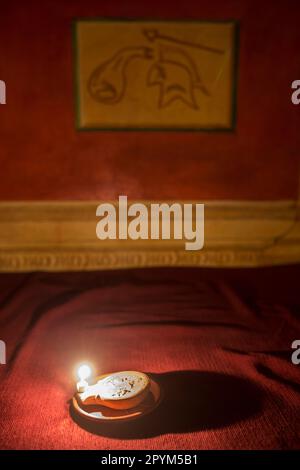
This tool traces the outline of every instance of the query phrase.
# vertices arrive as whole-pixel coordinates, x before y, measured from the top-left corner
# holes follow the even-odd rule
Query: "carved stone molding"
[[[153,241],[111,240],[101,241],[96,238],[96,207],[101,202],[14,202],[0,203],[0,272],[52,271],[70,271],[168,266],[251,267],[283,264],[300,262],[300,235],[299,212],[297,204],[292,201],[266,202],[243,202],[218,201],[205,203],[205,245],[202,251],[184,251],[184,241],[173,240]]]

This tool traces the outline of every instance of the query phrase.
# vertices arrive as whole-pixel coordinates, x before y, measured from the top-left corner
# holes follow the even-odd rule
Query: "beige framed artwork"
[[[236,90],[237,82],[237,23],[233,21],[173,21],[82,19],[74,23],[75,76],[76,82],[76,114],[77,128],[84,130],[131,130],[233,130],[235,123]]]

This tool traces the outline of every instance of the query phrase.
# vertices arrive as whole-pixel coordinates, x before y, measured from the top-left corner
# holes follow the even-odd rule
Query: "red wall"
[[[167,198],[202,199],[273,199],[294,198],[297,194],[300,141],[300,107],[291,105],[290,86],[292,81],[300,78],[300,4],[298,0],[201,0],[178,2],[171,0],[119,0],[71,0],[12,0],[1,3],[0,52],[0,78],[7,83],[7,106],[0,106],[0,169],[1,173],[0,200],[51,199],[104,199],[126,194],[132,198],[162,199]],[[73,17],[97,16],[223,19],[240,19],[240,44],[237,129],[233,132],[203,133],[75,132],[74,120],[71,24]]]

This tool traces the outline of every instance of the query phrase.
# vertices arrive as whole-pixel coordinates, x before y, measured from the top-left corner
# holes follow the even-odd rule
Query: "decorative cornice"
[[[0,254],[0,271],[12,272],[19,271],[34,271],[38,270],[47,271],[57,271],[68,270],[72,271],[85,270],[110,269],[133,268],[164,266],[220,266],[227,267],[241,265],[256,266],[259,261],[258,253],[251,251],[236,251],[232,250],[217,250],[219,251],[208,250],[194,253],[190,255],[175,251],[143,251],[91,252],[71,251],[55,252],[45,251],[41,252],[35,251],[13,251]]]
[[[203,250],[190,252],[184,250],[184,242],[176,240],[151,241],[111,240],[101,241],[96,238],[96,208],[100,202],[14,202],[0,203],[0,272],[51,271],[69,271],[165,266],[252,267],[300,262],[300,230],[298,205],[293,201],[268,202],[216,201],[205,203],[205,245]]]

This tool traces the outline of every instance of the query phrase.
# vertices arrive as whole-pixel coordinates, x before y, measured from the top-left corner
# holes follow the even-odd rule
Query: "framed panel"
[[[235,104],[237,61],[237,24],[233,21],[216,22],[208,21],[171,21],[85,19],[76,21],[74,26],[77,128],[85,130],[101,129],[122,130],[232,130],[235,122]]]

